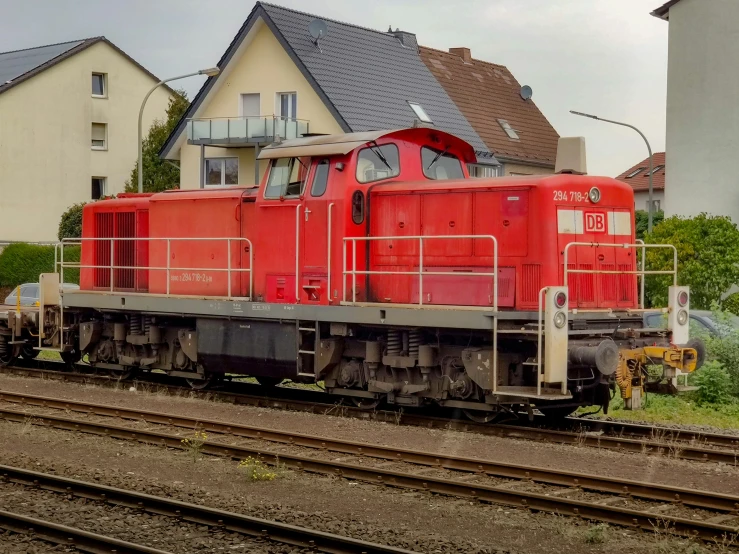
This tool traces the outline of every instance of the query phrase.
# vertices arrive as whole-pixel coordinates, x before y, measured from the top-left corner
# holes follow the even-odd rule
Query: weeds
[[[31,416],[26,416],[21,430],[21,435],[26,435],[30,433],[33,428],[33,426],[40,423],[41,421]]]
[[[716,541],[715,545],[716,547],[716,552],[723,554],[727,554],[734,551],[732,547],[733,547],[737,544],[738,534],[730,534],[724,533],[721,542]]]
[[[658,554],[669,554],[674,551],[672,543],[672,539],[674,535],[674,531],[672,527],[672,522],[665,518],[657,518],[655,522],[649,521],[652,526],[655,539],[655,547],[654,551]]]
[[[246,477],[247,481],[253,482],[258,481],[271,481],[283,475],[286,469],[284,465],[279,462],[278,456],[275,461],[274,467],[269,466],[259,459],[249,456],[238,464],[238,469],[242,471]]]
[[[186,438],[181,440],[181,443],[185,446],[193,460],[194,463],[199,459],[204,445],[207,439],[207,435],[205,431],[196,430],[192,438]]]
[[[608,524],[602,523],[603,524],[598,524],[591,527],[586,531],[584,539],[587,544],[603,544],[607,539],[607,532],[609,528]]]
[[[328,409],[324,411],[324,415],[334,415],[340,417],[346,417],[348,413],[348,407],[339,403],[336,403]]]

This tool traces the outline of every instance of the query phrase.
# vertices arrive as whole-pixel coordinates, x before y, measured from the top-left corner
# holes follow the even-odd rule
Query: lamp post
[[[152,93],[161,85],[168,82],[198,75],[217,76],[220,72],[219,67],[214,67],[166,79],[160,81],[150,89],[144,98],[140,108],[138,123],[138,192],[143,193],[143,155],[142,121],[145,104]]]
[[[630,128],[636,131],[640,135],[647,145],[649,156],[649,185],[648,218],[648,232],[652,233],[653,211],[653,160],[651,147],[645,135],[635,126],[625,123],[602,118],[598,117],[598,116],[570,110],[570,113],[575,115],[589,118]]]

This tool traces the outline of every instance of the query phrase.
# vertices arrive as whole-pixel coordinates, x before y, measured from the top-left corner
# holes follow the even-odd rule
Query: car
[[[14,289],[5,299],[4,304],[9,305],[17,305],[18,293],[20,288],[20,306],[37,306],[40,298],[40,287],[39,283],[24,283]],[[79,286],[71,283],[64,283],[62,286],[62,290],[79,290]]]
[[[690,332],[691,336],[703,336],[708,335],[716,337],[723,337],[735,332],[739,331],[739,317],[732,314],[727,314],[727,316],[718,316],[713,312],[706,310],[694,310],[690,312]],[[660,311],[644,312],[644,323],[645,327],[654,328],[666,327],[666,314]]]

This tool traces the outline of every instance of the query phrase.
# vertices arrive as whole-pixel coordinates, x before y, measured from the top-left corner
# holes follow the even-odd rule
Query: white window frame
[[[653,213],[661,210],[661,200],[659,199],[653,199],[652,201],[652,205]],[[648,213],[649,209],[649,201],[647,198],[645,205],[646,210]]]
[[[468,164],[468,172],[471,178],[489,178],[498,177],[502,176],[502,166],[493,166],[485,164]],[[483,173],[479,176],[478,173]]]
[[[409,105],[417,117],[421,122],[433,124],[433,122],[431,118],[419,102],[408,101]]]
[[[203,173],[203,182],[205,188],[212,188],[234,186],[238,186],[240,179],[240,169],[239,158],[236,156],[226,156],[224,157],[209,157],[203,159],[203,165],[202,169]],[[206,167],[208,161],[215,161],[218,160],[222,160],[221,179],[221,184],[209,184],[207,181]],[[225,178],[226,174],[225,169],[225,160],[230,160],[228,159],[236,160],[237,166],[237,184],[225,184]]]
[[[91,90],[91,96],[94,98],[107,98],[108,94],[107,77],[107,73],[97,72],[92,72],[91,76],[94,76],[98,75],[102,76],[103,93],[99,95],[94,93]],[[91,83],[91,89],[92,87],[92,81]]]
[[[91,149],[93,150],[104,151],[108,150],[108,124],[103,122],[91,122]],[[92,128],[93,125],[103,125],[105,138],[103,140],[103,146],[92,144]]]
[[[283,117],[289,119],[297,119],[298,100],[298,96],[296,91],[281,91],[276,93],[275,100],[275,113],[279,117]],[[282,113],[281,106],[282,95],[295,95],[295,113],[291,115],[286,115]],[[292,106],[292,102],[289,102],[289,110]]]
[[[91,179],[91,188],[92,186],[92,180],[96,179],[102,181],[102,183],[100,189],[100,197],[98,198],[104,198],[107,194],[107,177],[96,176],[92,176]],[[92,200],[96,200],[98,199],[92,198]],[[91,198],[92,196],[92,189],[91,191]]]
[[[246,117],[261,117],[261,93],[257,92],[244,92],[239,94],[239,102],[238,109],[239,117],[243,118]],[[259,97],[260,108],[259,112],[256,116],[248,115],[244,114],[243,104],[244,96],[249,96],[252,95]]]

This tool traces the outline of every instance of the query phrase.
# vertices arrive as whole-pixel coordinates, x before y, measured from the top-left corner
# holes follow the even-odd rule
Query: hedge
[[[51,245],[38,245],[23,243],[14,243],[7,246],[0,254],[0,286],[9,287],[14,287],[23,283],[38,282],[40,273],[54,273],[54,255],[55,247]],[[80,261],[80,246],[70,246],[65,248],[64,253],[65,261]],[[79,270],[71,270],[67,269],[64,273],[64,280],[68,283],[79,284]]]

